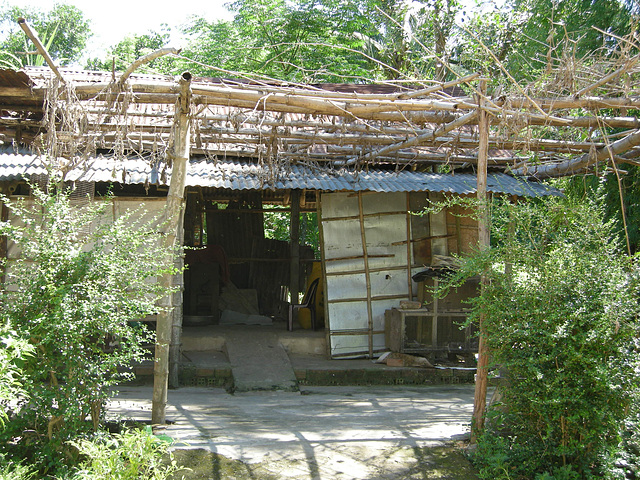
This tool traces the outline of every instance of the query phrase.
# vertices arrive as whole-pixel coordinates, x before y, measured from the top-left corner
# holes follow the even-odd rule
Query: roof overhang
[[[472,173],[431,173],[407,170],[396,171],[377,169],[355,171],[344,168],[334,169],[294,165],[277,168],[272,165],[263,165],[242,161],[196,158],[192,158],[187,171],[186,186],[235,190],[279,190],[300,189],[325,191],[378,192],[439,192],[463,195],[476,194],[476,175]],[[111,156],[97,156],[85,160],[67,173],[64,179],[76,182],[103,182],[129,184],[168,185],[172,169],[144,158],[132,157],[124,161]],[[47,165],[40,156],[34,154],[4,153],[0,155],[0,181],[12,181],[48,175]],[[529,181],[502,173],[489,173],[487,191],[498,194],[533,197],[553,195],[562,195],[560,191],[544,184]]]

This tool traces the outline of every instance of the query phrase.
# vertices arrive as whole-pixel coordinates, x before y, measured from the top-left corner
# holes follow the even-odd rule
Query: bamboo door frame
[[[327,354],[329,358],[338,358],[342,356],[350,356],[349,354],[339,355],[332,355],[331,335],[363,335],[363,331],[332,333],[329,304],[331,304],[328,293],[328,276],[349,273],[363,273],[365,277],[367,317],[368,358],[373,358],[374,354],[379,352],[374,350],[374,341],[373,336],[377,334],[384,334],[384,330],[375,332],[372,304],[374,297],[371,290],[371,273],[382,270],[378,268],[372,269],[369,264],[370,257],[367,246],[365,220],[368,215],[364,213],[363,198],[367,193],[379,193],[377,192],[355,192],[358,200],[358,212],[357,219],[359,223],[362,246],[362,256],[364,263],[364,271],[344,272],[334,272],[327,274],[327,260],[325,256],[323,222],[346,219],[345,217],[338,218],[322,217],[322,194],[319,194],[317,204],[322,264],[325,294],[324,299],[324,305],[326,328],[326,336]],[[406,197],[405,203],[407,211],[397,212],[381,212],[382,215],[404,215],[406,224],[406,237],[402,243],[406,243],[407,253],[407,260],[406,265],[385,268],[384,270],[407,270],[407,289],[406,294],[393,296],[393,298],[413,300],[412,269],[413,250],[412,245],[412,233],[410,203],[410,192],[403,192]]]

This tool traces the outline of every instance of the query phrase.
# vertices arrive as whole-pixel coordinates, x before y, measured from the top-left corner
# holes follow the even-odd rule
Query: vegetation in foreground
[[[6,347],[0,355],[0,372],[4,374],[0,383],[0,450],[10,471],[23,461],[38,478],[60,476],[82,460],[84,452],[94,441],[93,452],[98,452],[97,445],[104,440],[100,435],[104,417],[104,404],[111,394],[110,387],[132,378],[131,365],[147,356],[146,345],[153,343],[155,336],[136,320],[159,312],[158,301],[168,293],[155,279],[166,271],[173,271],[172,252],[162,248],[157,234],[158,218],[147,219],[142,211],[128,211],[113,219],[109,200],[73,205],[68,195],[50,184],[48,193],[33,187],[33,196],[27,200],[15,202],[2,198],[18,221],[0,223],[0,234],[6,235],[20,251],[20,257],[8,259],[5,269],[5,287],[0,293],[0,340]]]
[[[492,205],[492,246],[461,260],[462,269],[450,282],[449,287],[465,278],[484,273],[490,281],[473,301],[472,322],[483,318],[492,368],[501,375],[500,399],[488,408],[487,427],[480,437],[474,459],[482,478],[556,480],[599,478],[623,478],[637,467],[638,404],[640,360],[639,327],[639,274],[636,259],[625,255],[619,244],[613,223],[604,221],[603,210],[588,200],[580,203],[564,199],[511,203],[496,200]]]

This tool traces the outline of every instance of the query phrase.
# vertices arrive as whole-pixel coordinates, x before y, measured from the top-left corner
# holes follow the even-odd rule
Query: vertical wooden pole
[[[411,269],[412,265],[412,240],[411,217],[410,192],[406,192],[406,220],[407,224],[406,227],[407,249],[407,268],[408,296],[408,300],[411,301],[413,300],[412,271]]]
[[[169,352],[169,374],[168,383],[171,388],[179,388],[179,371],[181,356],[181,346],[184,297],[184,276],[183,272],[184,266],[184,257],[181,256],[175,259],[174,265],[181,272],[172,276],[172,283],[176,290],[173,294],[172,303],[172,310],[170,318],[172,326],[171,342]],[[184,208],[179,213],[178,229],[176,241],[180,245],[184,245]]]
[[[300,267],[300,190],[291,190],[290,199],[291,203],[290,224],[290,288],[291,304],[299,304]]]
[[[434,355],[437,355],[438,339],[439,308],[439,298],[437,294],[434,294],[433,299],[433,309],[431,339],[432,347],[434,351]],[[434,277],[433,281],[434,289],[436,292],[439,286],[439,281],[438,277]]]
[[[167,220],[164,224],[162,230],[164,244],[168,247],[174,246],[178,232],[178,225],[181,217],[180,212],[183,206],[187,167],[190,149],[189,138],[190,132],[189,117],[191,92],[190,91],[191,74],[185,71],[179,80],[180,93],[176,107],[176,114],[174,126],[174,157],[170,185],[166,203],[165,215]],[[169,352],[172,330],[172,294],[163,299],[163,306],[165,311],[158,315],[157,324],[154,369],[154,381],[152,401],[152,425],[164,425],[167,399],[169,368]],[[173,284],[173,275],[165,274],[160,279],[161,284],[169,289]]]
[[[367,301],[368,327],[368,346],[369,358],[373,358],[373,323],[372,302],[371,285],[368,258],[368,251],[366,242],[366,238],[364,220],[363,202],[362,197],[362,192],[358,192],[358,197],[359,217],[363,255],[366,287]]]
[[[487,200],[487,164],[488,154],[489,120],[488,114],[482,108],[487,87],[486,80],[480,80],[480,94],[478,98],[479,110],[478,120],[479,130],[479,141],[477,175],[477,197],[479,204],[478,240],[480,249],[490,248],[490,225],[489,210]],[[471,443],[475,443],[477,437],[482,431],[484,427],[484,417],[486,405],[488,354],[486,347],[484,318],[482,315],[479,320],[479,336],[478,359],[474,400],[474,408],[472,422]],[[485,288],[487,281],[486,275],[481,276],[481,290]]]
[[[322,196],[321,191],[316,191],[316,208],[319,233],[319,239],[321,259],[323,290],[324,294],[323,296],[324,318],[326,340],[327,352],[327,358],[331,358],[331,330],[328,299],[327,293],[328,291],[328,283],[326,267],[326,262],[324,238],[324,233],[322,217]]]
[[[6,268],[6,263],[8,260],[8,240],[7,236],[0,236],[0,292],[4,289],[5,276]],[[0,201],[0,220],[4,222],[8,221],[9,215],[9,210],[4,203]]]

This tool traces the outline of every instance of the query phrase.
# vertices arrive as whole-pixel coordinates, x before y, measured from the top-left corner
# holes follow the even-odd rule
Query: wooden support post
[[[364,220],[363,197],[362,192],[358,192],[359,219],[362,245],[366,287],[367,299],[366,297],[367,304],[368,326],[368,342],[369,358],[373,358],[373,319],[372,304],[371,283],[369,267],[369,258],[366,239]]]
[[[167,221],[163,224],[162,231],[164,244],[168,247],[174,246],[178,232],[178,225],[181,217],[180,212],[183,206],[184,193],[190,148],[189,139],[190,129],[189,118],[191,93],[190,88],[191,76],[190,72],[184,72],[179,80],[180,91],[176,108],[172,172],[165,213]],[[157,322],[154,370],[154,382],[152,404],[152,425],[164,425],[167,396],[169,369],[169,353],[172,330],[172,294],[163,299],[165,311],[158,315]],[[160,279],[161,284],[166,287],[171,287],[173,283],[173,275],[165,274]]]
[[[410,192],[406,192],[406,221],[407,253],[407,271],[408,293],[408,300],[411,301],[413,300],[413,296],[412,273],[411,267],[413,263],[412,260],[412,248],[413,250],[412,242],[411,215]]]
[[[320,191],[316,191],[316,209],[319,234],[319,241],[321,260],[322,274],[323,292],[329,292],[328,291],[328,280],[325,250],[324,235],[322,208],[322,195]],[[326,348],[327,358],[331,358],[331,350],[332,346],[331,341],[331,333],[329,304],[327,294],[325,293],[322,297],[323,304]]]
[[[490,226],[489,209],[487,201],[487,164],[488,154],[489,120],[488,114],[482,108],[486,94],[486,80],[482,80],[480,84],[479,109],[479,140],[477,182],[477,198],[479,202],[478,240],[480,249],[490,248]],[[484,418],[486,405],[487,383],[488,353],[486,347],[484,318],[482,315],[479,320],[479,346],[474,401],[474,408],[472,420],[471,443],[475,443],[484,426]],[[481,282],[481,290],[485,288],[487,281],[486,275],[482,275]]]
[[[181,272],[172,276],[172,284],[176,290],[172,295],[172,309],[170,319],[172,327],[171,340],[169,351],[169,372],[168,385],[172,388],[179,388],[179,371],[181,355],[181,346],[184,298],[183,294],[184,290],[184,257],[181,256],[175,259],[174,266]],[[184,245],[184,209],[181,209],[179,213],[178,230],[176,240],[179,245]]]
[[[4,285],[6,269],[6,262],[8,259],[8,240],[7,236],[2,235],[4,236],[0,236],[0,291],[4,290]],[[8,221],[9,215],[9,210],[5,204],[0,201],[0,220],[4,222]]]
[[[300,267],[300,190],[291,190],[290,200],[291,202],[290,225],[290,287],[291,304],[299,304]]]
[[[438,295],[433,295],[433,309],[431,339],[432,348],[434,349],[434,352],[437,351],[438,343],[438,332],[439,310],[439,300]],[[434,285],[434,290],[437,291],[439,286],[439,281],[438,277],[434,277],[433,281]]]

